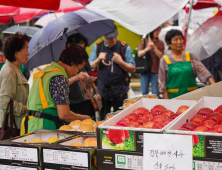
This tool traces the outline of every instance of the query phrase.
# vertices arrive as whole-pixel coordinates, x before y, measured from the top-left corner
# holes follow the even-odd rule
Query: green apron
[[[45,114],[53,116],[58,117],[58,115],[55,103],[49,91],[49,86],[51,78],[55,76],[62,75],[66,77],[68,81],[68,79],[67,75],[64,69],[59,64],[52,62],[50,66],[48,66],[40,72],[36,73],[34,76],[34,81],[33,86],[30,92],[27,104],[27,108],[31,111],[41,112]],[[57,130],[56,123],[58,126],[58,122],[49,119],[36,117],[33,115],[26,114],[24,118],[23,119],[21,127],[21,135],[32,132],[36,130],[40,129]],[[27,121],[27,125],[26,127],[26,123]],[[25,129],[27,129],[27,133],[26,131]]]
[[[190,61],[190,56],[188,52],[185,52],[186,57],[186,61],[184,62],[180,62],[171,64],[171,63],[167,55],[164,56],[164,58],[166,62],[168,65],[168,70],[167,85],[167,89],[168,95],[170,99],[184,94],[193,90],[197,89],[197,86]]]

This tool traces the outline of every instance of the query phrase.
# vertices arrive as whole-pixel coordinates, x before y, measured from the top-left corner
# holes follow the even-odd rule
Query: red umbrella
[[[55,10],[59,9],[60,4],[60,0],[31,0],[33,1],[29,0],[1,0],[0,4],[2,5],[13,6],[29,8],[35,8],[51,10]]]
[[[213,0],[198,0],[197,4],[193,6],[193,9],[197,10],[195,9],[200,9],[212,7],[216,7],[219,5]]]

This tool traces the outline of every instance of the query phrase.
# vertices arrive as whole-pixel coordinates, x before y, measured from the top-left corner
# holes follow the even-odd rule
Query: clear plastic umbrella
[[[215,16],[209,19],[198,28],[192,35],[189,39],[186,46],[186,51],[188,51],[194,54],[201,60],[205,59],[209,57],[215,53],[221,46],[222,48],[222,21],[221,23],[222,17],[222,11],[219,11]]]

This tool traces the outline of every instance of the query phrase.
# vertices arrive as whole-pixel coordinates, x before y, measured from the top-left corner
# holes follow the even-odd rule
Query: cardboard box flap
[[[193,91],[192,91],[183,95],[179,96],[173,99],[180,100],[197,100],[197,101],[199,100],[204,96],[218,97],[222,97],[222,91],[221,89],[222,85],[222,81],[217,83],[198,89]]]
[[[210,96],[215,97],[222,97],[222,92],[221,88],[222,86],[222,82],[218,82],[220,83],[216,83],[209,86],[203,87],[204,91],[206,88],[209,92]]]

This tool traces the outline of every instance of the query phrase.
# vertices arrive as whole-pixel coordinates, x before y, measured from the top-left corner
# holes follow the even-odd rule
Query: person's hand
[[[109,63],[105,63],[107,53],[103,52],[101,52],[98,57],[99,61],[103,61],[101,62],[106,66],[110,66],[111,64],[110,60]]]
[[[151,40],[147,45],[145,49],[146,49],[147,52],[154,48],[154,44]]]
[[[107,53],[103,52],[101,52],[98,57],[99,61],[105,60],[106,58]]]
[[[91,117],[86,115],[80,115],[79,113],[79,120],[91,119]]]
[[[26,105],[23,105],[24,111],[26,113],[28,113],[28,110]]]
[[[113,62],[117,63],[117,64],[123,61],[122,57],[120,57],[122,56],[117,53],[115,51],[113,54]]]
[[[77,80],[84,80],[88,77],[89,77],[87,73],[83,72],[81,72],[76,75],[77,76]]]

